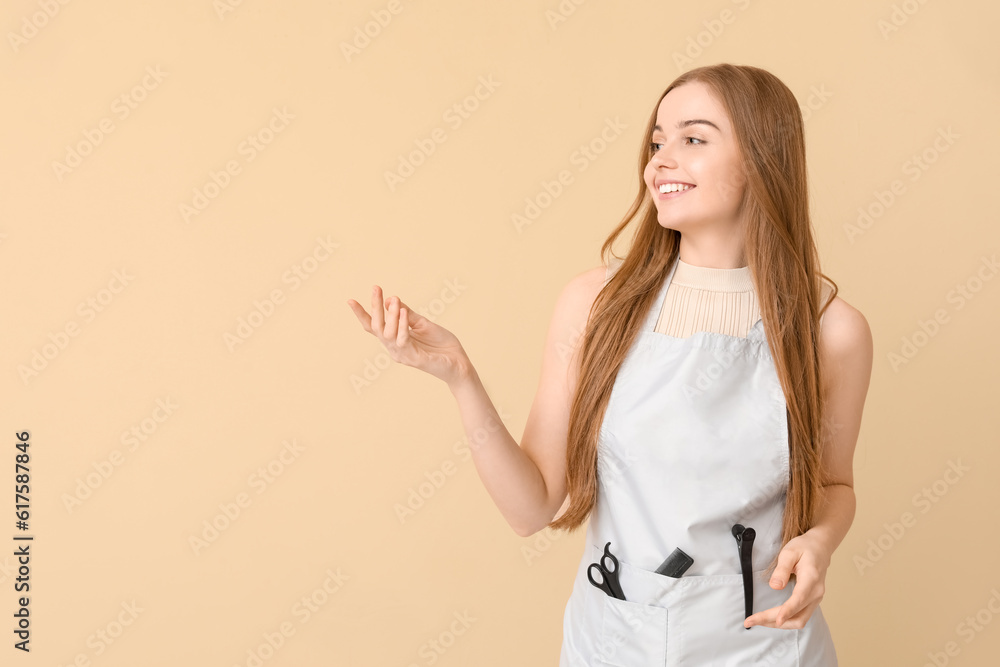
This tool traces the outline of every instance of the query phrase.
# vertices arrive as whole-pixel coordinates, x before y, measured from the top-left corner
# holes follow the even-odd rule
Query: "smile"
[[[680,184],[663,184],[659,187],[658,194],[658,199],[670,199],[679,197],[688,191],[693,190],[696,186]]]

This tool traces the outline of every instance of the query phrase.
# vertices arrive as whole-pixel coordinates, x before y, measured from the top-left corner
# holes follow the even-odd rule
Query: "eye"
[[[658,147],[663,145],[662,143],[652,142],[648,145],[653,153],[657,152],[659,149]],[[706,144],[706,141],[696,137],[686,137],[685,140],[692,140],[698,142],[697,144],[689,144],[692,145],[699,145]]]

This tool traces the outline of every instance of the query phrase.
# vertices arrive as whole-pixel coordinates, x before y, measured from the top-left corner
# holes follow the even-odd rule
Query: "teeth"
[[[672,183],[670,184],[661,184],[659,191],[661,193],[667,193],[671,192],[682,191],[690,189],[692,186],[681,184]]]

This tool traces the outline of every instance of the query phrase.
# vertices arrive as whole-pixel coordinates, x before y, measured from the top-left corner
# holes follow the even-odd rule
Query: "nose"
[[[661,166],[673,168],[677,166],[677,162],[670,152],[670,150],[667,146],[661,145],[660,149],[654,152],[650,160],[650,164],[654,167],[659,167]]]

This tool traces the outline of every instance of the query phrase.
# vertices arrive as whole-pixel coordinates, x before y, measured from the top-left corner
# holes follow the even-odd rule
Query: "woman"
[[[626,257],[578,275],[561,291],[547,335],[540,383],[520,445],[507,433],[457,337],[374,288],[370,318],[357,302],[347,301],[364,328],[382,341],[393,359],[444,379],[456,397],[480,478],[505,518],[521,537],[545,528],[574,529],[588,520],[586,544],[565,614],[560,665],[794,665],[824,667],[838,664],[831,634],[820,609],[827,567],[855,516],[852,461],[872,366],[872,337],[865,317],[837,296],[836,284],[822,282],[809,219],[802,115],[791,91],[775,77],[760,68],[723,64],[687,71],[663,92],[647,124],[639,162],[640,190],[627,215],[601,247],[605,257],[629,222],[639,223]],[[690,557],[685,569],[666,573],[674,555]],[[601,584],[603,578],[618,580],[620,596]]]

